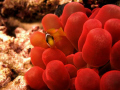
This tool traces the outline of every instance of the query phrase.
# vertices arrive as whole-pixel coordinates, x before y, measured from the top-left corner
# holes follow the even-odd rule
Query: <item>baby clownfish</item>
[[[46,40],[46,41],[49,47],[54,47],[55,46],[54,43],[55,45],[54,39],[55,38],[48,33],[47,32],[45,36]]]
[[[62,28],[58,29],[50,29],[46,31],[48,32],[45,32],[46,36],[46,41],[49,47],[55,47],[55,42],[57,42],[61,40],[62,38],[62,36],[66,36],[63,30],[62,29]]]

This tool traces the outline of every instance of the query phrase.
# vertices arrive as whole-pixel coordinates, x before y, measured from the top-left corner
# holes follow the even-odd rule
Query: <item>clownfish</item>
[[[50,29],[45,32],[45,35],[46,41],[49,47],[55,47],[55,42],[58,42],[61,38],[62,40],[62,36],[66,36],[62,28],[58,28],[60,29]]]
[[[48,33],[47,32],[45,36],[46,40],[46,41],[49,47],[54,47],[55,42],[54,41],[54,37],[52,36]]]

